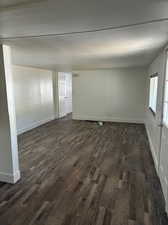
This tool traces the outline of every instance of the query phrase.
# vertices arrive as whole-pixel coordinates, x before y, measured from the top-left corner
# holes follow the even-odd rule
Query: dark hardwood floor
[[[19,136],[20,162],[22,179],[17,184],[13,185],[0,183],[0,225],[168,225],[165,214],[164,201],[159,181],[155,171],[144,126],[143,125],[114,123],[105,123],[104,126],[98,126],[96,123],[83,121],[73,121],[69,119],[63,119],[50,122],[40,127]]]

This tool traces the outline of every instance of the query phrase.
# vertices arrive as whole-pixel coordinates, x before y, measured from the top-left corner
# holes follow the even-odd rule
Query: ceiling
[[[47,0],[1,0],[0,5],[1,10],[6,11],[6,9],[11,9],[15,7],[22,7],[26,5],[31,5],[29,4],[40,2],[45,1]]]
[[[0,5],[0,37],[3,42],[12,46],[13,63],[23,65],[33,66],[50,69],[74,69],[91,68],[131,67],[148,65],[153,59],[161,48],[166,45],[168,38],[168,0],[124,0],[115,1],[111,0],[84,0],[33,0],[1,0]]]

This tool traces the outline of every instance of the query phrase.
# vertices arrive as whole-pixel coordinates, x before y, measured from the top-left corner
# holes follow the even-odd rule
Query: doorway
[[[59,118],[65,117],[68,114],[72,113],[72,73],[66,72],[59,72],[58,75],[58,88],[59,106]]]

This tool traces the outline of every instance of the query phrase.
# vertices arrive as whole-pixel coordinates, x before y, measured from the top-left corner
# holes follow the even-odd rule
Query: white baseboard
[[[133,119],[131,118],[123,118],[109,117],[89,116],[77,115],[73,114],[72,117],[75,120],[89,120],[94,121],[115,122],[131,123],[137,123],[144,124],[144,118]]]
[[[149,142],[152,155],[154,160],[155,166],[157,172],[158,174],[158,168],[159,164],[158,166],[158,160],[156,155],[154,146],[153,145],[149,130],[148,129],[146,123],[145,126],[148,138]]]
[[[0,181],[2,182],[14,184],[20,179],[20,171],[18,171],[14,174],[4,173],[0,172]]]
[[[55,119],[57,118],[53,116],[53,117],[48,118],[40,121],[37,121],[29,125],[29,126],[18,129],[17,134],[19,135],[25,132],[35,128],[46,123]]]

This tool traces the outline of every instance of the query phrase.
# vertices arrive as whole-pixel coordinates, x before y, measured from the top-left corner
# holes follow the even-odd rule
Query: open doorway
[[[59,72],[58,75],[58,90],[59,108],[59,118],[60,118],[64,117],[69,114],[72,113],[72,73],[66,72]]]

